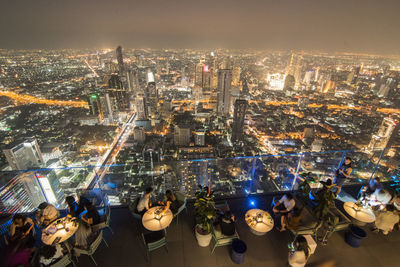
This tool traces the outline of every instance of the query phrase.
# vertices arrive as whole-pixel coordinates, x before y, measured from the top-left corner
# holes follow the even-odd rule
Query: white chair
[[[99,246],[102,240],[107,246],[108,248],[108,245],[104,238],[103,237],[103,233],[101,230],[99,234],[93,243],[87,248],[89,249],[74,248],[75,253],[80,254],[85,254],[89,256],[95,264],[97,267],[97,264],[93,257],[93,255]],[[78,258],[77,259],[78,261]]]

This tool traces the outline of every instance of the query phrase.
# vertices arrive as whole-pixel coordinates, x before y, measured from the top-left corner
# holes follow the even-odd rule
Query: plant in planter
[[[204,247],[208,246],[211,240],[211,229],[212,225],[215,220],[216,216],[216,212],[213,192],[210,191],[209,187],[202,187],[201,185],[199,186],[200,190],[195,194],[196,200],[194,204],[194,214],[196,222],[195,232],[199,245]]]
[[[298,193],[299,197],[301,197],[304,202],[307,203],[309,199],[309,194],[311,190],[310,182],[311,183],[315,183],[315,178],[313,177],[311,172],[304,172],[299,174],[299,178],[303,181],[299,184],[298,189]]]

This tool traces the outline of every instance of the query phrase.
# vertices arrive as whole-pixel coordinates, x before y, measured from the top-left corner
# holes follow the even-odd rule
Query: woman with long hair
[[[291,244],[289,253],[288,258],[288,266],[295,267],[304,267],[306,264],[310,254],[310,249],[308,245],[307,241],[304,236],[300,235],[296,237],[295,241]]]

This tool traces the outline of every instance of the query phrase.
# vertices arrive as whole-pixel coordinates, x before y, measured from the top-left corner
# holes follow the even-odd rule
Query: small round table
[[[271,230],[274,226],[274,222],[272,218],[268,212],[258,209],[252,209],[248,211],[247,211],[245,215],[245,220],[253,234],[258,235],[264,235]]]
[[[42,232],[42,240],[44,244],[49,245],[61,243],[67,240],[74,235],[77,230],[79,226],[79,224],[76,220],[75,218],[65,217],[58,219],[53,222],[45,228]]]
[[[168,227],[172,221],[173,217],[173,215],[170,209],[165,210],[165,208],[161,206],[151,208],[143,215],[142,220],[143,226],[147,229],[151,231],[159,231],[164,229]]]
[[[367,208],[363,206],[357,204],[353,202],[345,202],[344,205],[344,210],[354,219],[356,224],[363,226],[367,224],[368,223],[372,223],[374,222],[376,218],[374,213],[371,208]]]

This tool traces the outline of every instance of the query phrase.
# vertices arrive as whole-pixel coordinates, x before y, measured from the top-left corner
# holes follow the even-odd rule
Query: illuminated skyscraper
[[[201,87],[202,87],[203,83],[203,75],[204,63],[198,63],[197,65],[196,63],[195,70],[195,85],[197,85]]]
[[[396,134],[399,130],[399,126],[400,126],[399,122],[395,120],[392,118],[384,118],[384,119],[379,129],[377,134],[372,135],[371,141],[370,142],[368,146],[368,149],[373,150],[378,150],[385,149],[390,141],[395,132]]]
[[[202,75],[202,88],[205,89],[210,89],[211,87],[211,74],[208,65],[204,65]]]
[[[232,74],[232,70],[230,69],[220,69],[218,72],[218,89],[217,110],[217,114],[221,116],[229,116],[230,112],[230,104],[231,92]]]
[[[244,127],[244,123],[247,106],[247,101],[245,100],[237,99],[234,104],[234,118],[232,128],[232,139],[233,141],[237,141],[241,139],[243,135]]]
[[[137,116],[138,120],[147,120],[148,118],[148,112],[147,103],[145,97],[146,96],[142,93],[138,93],[136,99],[136,108]]]
[[[118,46],[116,50],[116,54],[119,70],[120,75],[122,75],[124,71],[124,67],[122,51],[122,47],[120,46]]]
[[[286,76],[290,75],[294,77],[295,82],[294,89],[298,89],[301,83],[301,78],[302,60],[303,56],[302,55],[294,54],[296,53],[292,51],[289,64],[286,70]]]
[[[87,100],[88,98],[89,111],[91,115],[99,115],[101,112],[101,108],[99,98],[99,94],[91,94],[93,95],[88,96]]]
[[[44,162],[39,146],[35,138],[31,137],[26,139],[22,142],[18,142],[7,145],[3,151],[10,166],[12,170],[25,170],[25,169],[41,167],[43,166]]]
[[[385,82],[381,84],[381,85],[379,89],[378,96],[382,97],[386,97],[390,96],[393,91],[397,86],[398,85],[398,81],[394,78],[392,77],[388,77]]]
[[[240,86],[240,78],[241,68],[238,66],[234,66],[232,73],[232,86]]]
[[[176,125],[174,129],[174,144],[178,146],[188,146],[190,141],[191,133],[191,131],[190,126],[186,125]]]
[[[147,81],[146,94],[146,98],[148,105],[150,108],[150,114],[152,117],[156,116],[157,112],[158,102],[158,91],[156,87],[156,84],[153,72],[149,69],[147,73]]]

